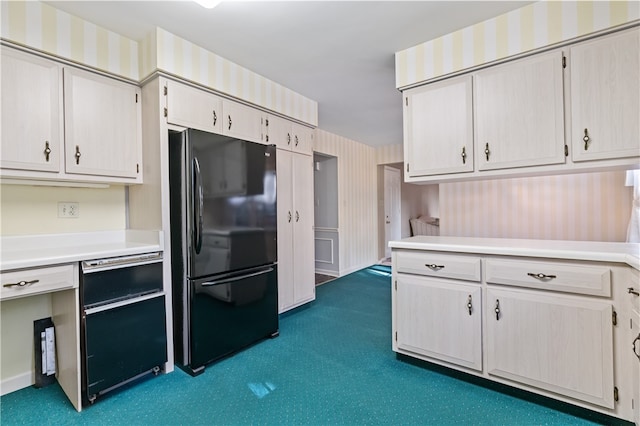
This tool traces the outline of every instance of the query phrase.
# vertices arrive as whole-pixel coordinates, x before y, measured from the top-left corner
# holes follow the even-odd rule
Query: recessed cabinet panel
[[[408,166],[406,172],[408,176],[415,177],[439,174],[465,172],[473,172],[473,130],[472,107],[472,79],[470,75],[408,90],[404,96],[404,132],[405,162]]]
[[[399,349],[431,357],[465,367],[480,371],[482,367],[481,300],[481,286],[460,284],[427,278],[410,276],[402,274],[397,277],[396,308],[397,345]]]
[[[61,66],[54,62],[8,48],[2,47],[1,72],[1,97],[2,111],[0,167],[7,169],[30,170],[59,172],[62,146],[62,101]]]
[[[141,93],[138,87],[81,70],[64,67],[65,98],[65,165],[67,173],[136,178],[141,172]]]
[[[222,114],[222,101],[220,97],[199,89],[183,84],[168,80],[167,83],[167,120],[169,123],[214,133],[221,133],[223,117]]]
[[[488,170],[565,163],[564,145],[563,74],[562,51],[553,51],[478,71],[474,76],[474,91],[476,142],[476,159],[479,170]]]
[[[451,255],[421,251],[417,250],[414,251],[409,250],[405,251],[397,251],[396,266],[398,272],[403,273],[425,275],[442,278],[448,278],[469,281],[474,281],[479,282],[481,279],[481,259],[475,256]]]
[[[222,134],[229,136],[254,142],[263,143],[261,136],[262,130],[262,118],[261,114],[258,110],[231,100],[223,99],[222,104],[223,115],[222,130]]]
[[[572,155],[573,161],[579,161],[640,156],[640,30],[636,28],[628,31],[607,36],[573,46],[570,51],[571,97],[571,127]]]
[[[507,290],[488,288],[486,301],[487,329],[487,370],[490,374],[608,408],[614,408],[612,303],[584,298],[545,294],[529,291]]]

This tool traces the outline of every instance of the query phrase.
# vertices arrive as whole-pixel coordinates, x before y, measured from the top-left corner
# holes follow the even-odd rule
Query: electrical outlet
[[[58,202],[58,218],[79,218],[79,202]]]

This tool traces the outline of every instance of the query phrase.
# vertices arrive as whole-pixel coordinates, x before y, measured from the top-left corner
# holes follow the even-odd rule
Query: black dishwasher
[[[82,394],[83,405],[93,403],[100,395],[149,373],[158,373],[167,361],[166,318],[165,303],[162,280],[162,255],[157,253],[83,261],[80,286],[81,322]]]

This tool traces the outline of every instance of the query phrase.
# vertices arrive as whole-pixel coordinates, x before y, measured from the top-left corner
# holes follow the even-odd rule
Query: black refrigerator
[[[203,372],[206,364],[232,354],[266,337],[278,336],[276,177],[276,145],[264,145],[192,129],[180,132],[169,131],[169,156],[171,251],[175,358],[178,365],[193,376]]]

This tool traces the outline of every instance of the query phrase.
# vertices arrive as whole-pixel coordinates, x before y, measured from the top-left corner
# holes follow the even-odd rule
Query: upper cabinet
[[[139,87],[121,82],[85,71],[64,67],[65,100],[65,137],[66,169],[67,173],[133,178],[140,174],[141,152],[141,96]]]
[[[571,140],[573,161],[581,161],[639,156],[640,150],[640,31],[636,28],[631,30],[592,40],[572,47],[570,53],[571,101]]]
[[[222,124],[222,134],[240,139],[256,142],[262,142],[262,115],[260,111],[251,107],[245,105],[228,99],[223,99],[222,106],[224,116],[224,120]]]
[[[1,138],[1,152],[0,167],[8,169],[43,171],[57,173],[60,169],[60,159],[63,152],[62,143],[63,139],[62,108],[62,85],[61,81],[62,67],[54,62],[2,47],[1,94],[2,115]]]
[[[404,149],[406,173],[410,178],[430,175],[473,171],[473,127],[472,104],[472,76],[464,76],[429,85],[418,87],[404,93]]]
[[[268,143],[275,144],[278,148],[309,155],[313,153],[313,131],[311,128],[298,124],[277,116],[269,116],[267,120],[268,126]]]
[[[637,166],[640,156],[640,31],[637,27],[567,45],[562,48],[541,52],[421,86],[409,88],[403,92],[405,176],[406,182],[433,182],[610,170]]]
[[[2,160],[0,164],[0,174],[3,178],[48,180],[69,182],[142,183],[141,98],[139,86],[60,64],[41,57],[2,46]]]
[[[487,170],[564,163],[563,61],[562,51],[554,51],[482,70],[474,75],[476,144],[478,170]]]

